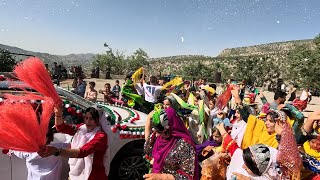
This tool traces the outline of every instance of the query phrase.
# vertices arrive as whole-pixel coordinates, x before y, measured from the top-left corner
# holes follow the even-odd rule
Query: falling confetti
[[[181,37],[181,41],[183,44],[184,40],[184,37]]]
[[[277,21],[277,24],[281,23],[279,22],[281,21]]]

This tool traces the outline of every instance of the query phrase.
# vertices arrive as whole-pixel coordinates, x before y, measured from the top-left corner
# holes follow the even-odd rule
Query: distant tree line
[[[97,54],[92,62],[93,67],[98,67],[104,72],[109,70],[111,74],[122,75],[136,70],[142,66],[149,70],[150,74],[156,75],[175,74],[189,79],[194,78],[206,78],[211,81],[215,81],[214,77],[216,73],[221,74],[222,81],[231,78],[239,80],[243,80],[261,87],[265,82],[273,84],[280,78],[288,82],[293,85],[300,87],[305,87],[320,88],[320,34],[313,39],[313,47],[306,45],[299,45],[292,49],[286,54],[280,54],[255,56],[221,57],[191,56],[175,56],[163,58],[157,58],[157,60],[148,61],[149,57],[147,53],[141,48],[137,49],[132,55],[126,56],[122,51],[110,48],[108,44],[103,45],[108,49],[105,53]],[[1,71],[11,71],[16,63],[12,55],[6,50],[0,48],[0,63]]]
[[[315,48],[310,49],[305,46],[301,45],[289,52],[288,57],[288,64],[287,79],[295,83],[299,86],[305,87],[320,88],[320,34],[313,39],[314,47]]]
[[[16,64],[16,62],[13,56],[9,51],[4,49],[0,49],[0,72],[11,72]]]
[[[110,71],[111,74],[120,75],[126,74],[130,71],[134,71],[141,67],[145,66],[144,67],[149,65],[149,64],[147,60],[148,56],[146,52],[140,48],[136,50],[133,54],[129,56],[125,56],[124,53],[118,50],[114,50],[106,44],[105,45],[108,49],[105,53],[99,54],[95,56],[93,63],[92,62],[93,67],[99,67],[103,72]]]

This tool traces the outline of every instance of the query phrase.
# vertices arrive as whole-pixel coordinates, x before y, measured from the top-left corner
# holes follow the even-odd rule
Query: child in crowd
[[[97,98],[97,91],[93,88],[95,88],[95,82],[89,82],[89,88],[86,92],[85,95],[85,99],[90,100],[88,101],[96,102]]]
[[[100,93],[104,95],[104,102],[107,103],[113,104],[115,102],[111,99],[115,98],[116,98],[116,97],[115,93],[111,91],[111,85],[108,83],[107,83],[104,85],[105,89],[106,90],[99,90],[99,94]]]
[[[117,80],[115,81],[115,85],[112,89],[113,94],[114,93],[117,99],[119,99],[121,88],[119,84],[119,80]]]

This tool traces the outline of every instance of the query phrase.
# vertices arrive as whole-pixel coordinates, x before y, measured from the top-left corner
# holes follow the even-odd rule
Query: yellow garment
[[[192,105],[196,104],[194,102],[194,95],[191,93],[190,93],[187,101],[188,103],[188,104]]]
[[[295,119],[294,118],[290,119],[291,118],[287,117],[287,121],[288,121],[291,127],[292,127],[295,121]]]
[[[165,84],[162,88],[162,90],[166,89],[172,86],[176,86],[182,83],[183,82],[182,78],[178,77],[175,77],[175,78]]]
[[[215,89],[214,89],[208,85],[204,86],[201,88],[203,89],[211,93],[211,94],[215,94]]]
[[[222,146],[220,146],[222,145],[218,146],[214,148],[215,150],[215,152],[219,152],[219,154],[222,150]]]
[[[276,139],[276,133],[271,134],[271,135],[267,132],[264,121],[261,120],[254,116],[250,115],[249,115],[246,128],[242,142],[242,149],[245,149],[252,145],[258,144],[259,143],[267,145],[271,147],[276,148],[278,147],[278,143]]]
[[[140,68],[134,72],[135,73],[131,76],[133,83],[134,84],[138,83],[140,80],[140,78],[143,73],[143,67]]]
[[[317,159],[318,160],[320,160],[320,152],[315,150],[310,147],[310,143],[311,142],[307,141],[303,144],[304,151],[309,155]]]

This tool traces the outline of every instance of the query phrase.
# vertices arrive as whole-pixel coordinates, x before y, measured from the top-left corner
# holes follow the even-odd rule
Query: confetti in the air
[[[184,40],[184,37],[181,37],[181,41],[183,44]]]

